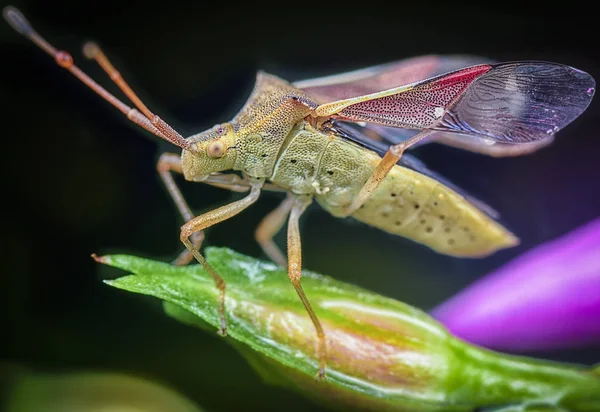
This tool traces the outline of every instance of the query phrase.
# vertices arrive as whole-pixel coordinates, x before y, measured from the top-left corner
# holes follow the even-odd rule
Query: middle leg
[[[287,263],[287,260],[281,251],[274,242],[273,238],[284,225],[287,218],[294,203],[294,196],[288,193],[287,198],[275,209],[268,214],[260,223],[256,230],[255,235],[256,240],[259,244],[267,256],[274,262],[280,266],[285,267]]]
[[[310,317],[316,331],[318,342],[318,347],[317,354],[319,362],[318,378],[324,379],[327,359],[327,352],[325,332],[304,291],[301,284],[302,269],[301,242],[299,227],[299,218],[313,200],[307,196],[303,196],[294,198],[294,203],[292,207],[288,224],[288,276],[298,295]]]

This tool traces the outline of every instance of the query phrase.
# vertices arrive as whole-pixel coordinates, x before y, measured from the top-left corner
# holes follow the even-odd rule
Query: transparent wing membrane
[[[435,129],[462,133],[486,137],[498,142],[511,143],[531,142],[545,139],[565,127],[581,114],[589,106],[595,90],[595,81],[589,74],[565,65],[542,62],[527,62],[498,64],[475,80],[462,94],[456,103],[451,106]]]

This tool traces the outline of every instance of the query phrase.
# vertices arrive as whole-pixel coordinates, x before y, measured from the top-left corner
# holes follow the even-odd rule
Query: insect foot
[[[316,378],[320,381],[326,381],[327,377],[326,376],[326,372],[325,368],[319,368],[319,370],[316,375]]]

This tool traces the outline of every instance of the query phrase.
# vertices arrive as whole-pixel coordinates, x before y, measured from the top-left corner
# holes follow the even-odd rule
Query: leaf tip
[[[108,279],[102,280],[102,284],[103,283],[114,288],[128,290],[127,288],[123,286],[123,282],[121,282],[121,278],[116,278],[118,279]]]
[[[92,252],[91,256],[96,262],[104,264],[109,264],[109,260],[108,256],[98,256],[97,254],[93,253]]]

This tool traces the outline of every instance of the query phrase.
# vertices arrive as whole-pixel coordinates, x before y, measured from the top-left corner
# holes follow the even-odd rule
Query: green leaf
[[[201,412],[201,409],[180,394],[165,386],[139,377],[118,373],[94,372],[52,373],[41,373],[24,370],[20,370],[16,373],[12,372],[12,384],[6,395],[6,401],[1,404],[2,410],[8,412],[95,412],[120,411],[171,412]]]
[[[318,366],[315,330],[284,270],[271,263],[262,262],[222,248],[207,248],[207,259],[227,283],[225,309],[229,337],[227,341],[235,346],[267,382],[291,388],[333,407],[381,410],[439,411],[465,411],[487,407],[517,407],[533,402],[575,411],[597,410],[600,403],[600,379],[584,368],[498,354],[469,345],[451,336],[444,327],[420,310],[405,304],[309,271],[303,271],[303,286],[326,331],[328,348],[327,381],[314,379]],[[216,332],[218,325],[218,292],[210,276],[198,265],[181,267],[125,255],[112,255],[101,258],[102,262],[134,274],[105,282],[117,288],[157,297],[163,301],[166,314],[184,323]]]
[[[553,405],[538,405],[532,404],[530,405],[515,405],[509,406],[490,409],[484,412],[567,412],[569,411],[559,406]]]

